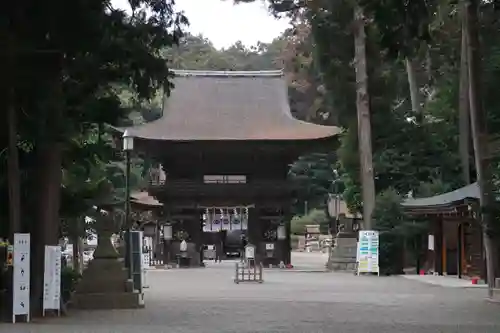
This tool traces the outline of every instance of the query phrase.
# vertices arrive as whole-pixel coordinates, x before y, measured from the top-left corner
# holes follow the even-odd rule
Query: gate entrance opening
[[[206,208],[202,217],[203,229],[203,239],[206,251],[205,259],[223,260],[224,259],[240,258],[247,242],[248,232],[248,219],[249,207],[245,206],[235,206],[231,207],[214,207]],[[210,251],[212,248],[215,253]]]

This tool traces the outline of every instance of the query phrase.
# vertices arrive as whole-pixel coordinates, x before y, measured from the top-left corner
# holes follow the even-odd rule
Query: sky
[[[186,29],[193,34],[202,34],[212,42],[216,48],[225,48],[240,40],[247,46],[255,45],[258,41],[265,42],[270,42],[281,34],[285,29],[289,27],[287,20],[278,20],[268,13],[265,2],[261,0],[256,0],[254,3],[233,5],[233,0],[176,0],[176,7],[178,11],[183,11],[190,22],[190,26]],[[111,0],[112,3],[115,8],[129,9],[128,0]]]

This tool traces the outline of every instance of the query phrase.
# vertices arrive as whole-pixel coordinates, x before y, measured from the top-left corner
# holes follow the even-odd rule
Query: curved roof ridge
[[[282,107],[281,111],[283,111],[284,115],[297,123],[300,123],[304,125],[313,125],[318,127],[331,128],[333,125],[320,124],[307,121],[298,118],[294,116],[291,110],[290,105],[288,101],[288,85],[286,81],[283,81],[285,94],[286,94],[285,99],[283,99],[284,103],[282,103]],[[342,129],[339,128],[341,133]]]
[[[205,70],[196,70],[174,69],[170,69],[172,73],[177,76],[186,76],[209,77],[282,77],[284,74],[283,70],[268,70],[246,71],[227,71]]]

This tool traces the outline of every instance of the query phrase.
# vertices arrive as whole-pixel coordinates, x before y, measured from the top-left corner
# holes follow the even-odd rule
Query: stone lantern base
[[[357,253],[357,238],[355,232],[339,232],[336,237],[335,244],[327,263],[327,269],[334,271],[345,271],[354,272],[356,269],[357,259],[356,251]]]
[[[142,292],[135,291],[133,287],[133,281],[128,278],[128,271],[124,265],[124,261],[114,247],[110,239],[113,233],[117,228],[114,214],[100,211],[96,211],[96,222],[94,227],[98,235],[98,243],[93,255],[94,259],[89,262],[88,267],[84,270],[82,278],[76,287],[75,292],[71,300],[71,304],[74,308],[83,309],[127,309],[144,307],[144,297]]]
[[[81,280],[76,289],[71,302],[71,307],[79,309],[131,309],[144,307],[144,303],[143,294],[133,290],[133,284],[132,280],[128,279],[128,275],[123,263],[123,259],[117,258],[96,258],[89,262],[89,266],[84,272]]]

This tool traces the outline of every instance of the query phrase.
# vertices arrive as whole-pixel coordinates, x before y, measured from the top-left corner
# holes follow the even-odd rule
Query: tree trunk
[[[356,100],[358,123],[358,133],[361,173],[363,211],[364,229],[368,230],[372,229],[372,214],[375,204],[375,188],[373,172],[372,150],[371,137],[371,125],[369,101],[368,86],[368,80],[366,54],[366,38],[365,29],[363,8],[359,6],[355,6],[354,12],[355,32],[354,30],[355,58],[356,84]]]
[[[486,261],[489,295],[491,298],[497,263],[495,256],[493,234],[492,232],[495,227],[492,212],[494,204],[491,164],[489,160],[488,145],[489,140],[487,126],[487,117],[480,94],[481,90],[481,80],[480,75],[481,71],[480,44],[479,39],[478,8],[480,0],[470,0],[465,2],[466,12],[465,20],[467,35],[468,63],[469,87],[470,114],[477,178],[480,191],[480,210],[484,241],[484,246]]]
[[[469,102],[469,91],[468,87],[469,83],[467,51],[467,34],[465,22],[465,10],[463,10],[461,46],[460,84],[459,90],[459,154],[461,163],[462,177],[465,185],[471,184],[470,175],[470,125]]]
[[[33,255],[32,264],[33,279],[32,284],[32,315],[37,316],[41,315],[43,293],[44,249],[46,245],[58,245],[59,241],[60,227],[59,209],[60,205],[60,192],[62,180],[62,144],[60,140],[64,98],[62,94],[62,84],[59,70],[61,61],[57,56],[49,62],[50,76],[47,83],[51,89],[46,96],[47,102],[40,111],[38,126],[38,135],[36,145],[36,153],[38,177],[37,209],[38,217],[35,229],[36,235],[32,250]]]
[[[61,165],[62,167],[61,152],[61,144],[48,139],[37,148],[37,165],[39,174],[38,193],[38,220],[36,230],[37,234],[35,246],[32,253],[33,274],[32,287],[33,285],[32,299],[33,315],[37,316],[41,314],[43,295],[44,252],[46,245],[58,245],[59,241],[59,222],[60,189],[62,178]]]
[[[22,232],[21,225],[20,180],[19,157],[17,142],[18,144],[17,131],[17,117],[15,107],[14,92],[10,91],[8,111],[8,152],[9,150],[8,159],[8,179],[9,201],[9,214],[10,226],[9,231],[12,243],[14,233]]]
[[[71,242],[73,246],[72,260],[73,264],[73,269],[81,274],[83,270],[83,264],[82,266],[83,257],[82,252],[83,254],[83,241],[81,236],[82,234],[81,229],[84,228],[84,217],[79,217],[70,222],[74,225],[72,225],[71,232]]]
[[[420,95],[417,80],[414,60],[411,59],[407,57],[405,59],[409,87],[412,109],[415,114],[420,114],[421,109],[420,100]]]
[[[79,235],[75,232],[73,232],[71,236],[72,252],[72,267],[75,271],[79,272]]]

